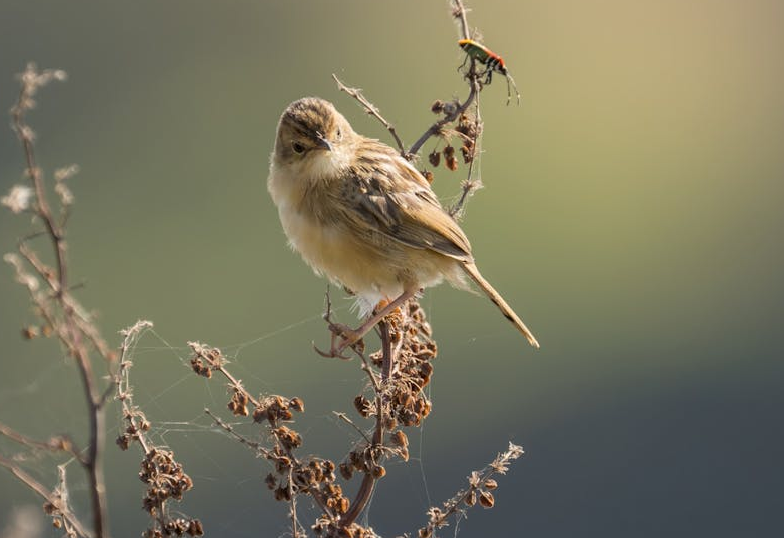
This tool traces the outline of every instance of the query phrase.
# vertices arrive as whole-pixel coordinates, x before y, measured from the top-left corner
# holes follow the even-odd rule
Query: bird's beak
[[[328,151],[334,150],[331,144],[321,133],[317,133],[315,140],[317,146]]]

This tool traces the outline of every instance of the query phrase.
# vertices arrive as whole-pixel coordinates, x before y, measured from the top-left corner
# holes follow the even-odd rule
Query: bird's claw
[[[331,335],[330,350],[327,352],[322,351],[314,345],[314,350],[320,355],[326,358],[339,358],[345,360],[350,360],[350,358],[342,354],[349,347],[360,353],[364,352],[364,342],[360,333],[345,325],[333,323],[329,322],[329,328]],[[336,339],[340,338],[340,342],[336,346]]]

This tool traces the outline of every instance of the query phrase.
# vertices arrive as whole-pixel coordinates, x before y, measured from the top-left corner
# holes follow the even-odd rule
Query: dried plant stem
[[[38,87],[43,84],[33,66],[29,66],[22,76],[22,86],[16,103],[11,111],[12,125],[21,142],[26,164],[26,171],[32,184],[35,195],[34,214],[43,224],[54,251],[56,270],[54,276],[40,263],[32,265],[41,277],[47,280],[54,293],[54,299],[63,312],[62,326],[56,333],[76,363],[87,406],[89,425],[89,437],[86,456],[81,461],[88,475],[89,491],[93,517],[93,528],[97,538],[108,536],[103,465],[105,418],[103,394],[97,388],[88,351],[82,338],[83,332],[79,322],[75,302],[68,294],[68,278],[67,249],[64,226],[56,220],[48,202],[42,174],[36,162],[33,131],[25,121],[25,114]],[[24,240],[20,246],[20,252],[29,261],[34,258],[30,250],[25,250]],[[95,335],[98,331],[88,331],[88,335]]]
[[[377,107],[363,96],[360,89],[348,87],[342,82],[338,78],[335,74],[331,74],[337,84],[340,91],[343,91],[356,99],[365,109],[367,113],[379,120],[394,138],[401,153],[404,158],[409,159],[409,155],[405,152],[405,145],[397,133],[395,127],[386,120],[380,113]]]
[[[455,121],[466,111],[476,98],[480,90],[479,76],[475,74],[475,70],[473,66],[474,61],[472,58],[472,66],[468,75],[470,90],[469,94],[465,101],[458,106],[450,113],[431,125],[415,143],[411,147],[408,151],[409,154],[417,154],[423,145],[432,137],[440,133],[445,126]]]
[[[460,218],[467,201],[476,190],[482,187],[481,179],[473,179],[474,165],[477,158],[473,157],[470,162],[466,179],[461,183],[461,195],[457,202],[449,210],[449,214],[454,218]],[[479,152],[478,140],[480,131],[481,121],[479,109],[479,97],[477,96],[475,100],[474,123],[474,134],[471,140],[475,154]]]
[[[461,0],[451,0],[454,6],[453,15],[456,18],[460,20],[461,33],[463,39],[468,39],[471,37],[470,30],[467,19],[467,10]]]
[[[382,354],[383,358],[380,383],[378,383],[364,356],[360,354],[364,362],[364,368],[370,377],[375,393],[376,417],[374,430],[370,445],[371,450],[383,446],[385,417],[383,395],[383,386],[388,381],[394,359],[392,348],[392,343],[389,333],[389,327],[385,319],[378,324],[380,332]],[[371,497],[377,479],[368,471],[364,476],[356,495],[350,506],[349,510],[341,519],[341,526],[349,527],[363,511]]]
[[[34,439],[19,432],[0,422],[0,435],[28,448],[35,451],[40,450],[51,452],[64,452],[74,457],[81,463],[85,463],[81,454],[74,446],[73,442],[68,435],[60,435],[54,436],[45,442]]]
[[[492,477],[498,474],[506,474],[510,464],[524,454],[523,448],[510,442],[507,450],[499,455],[481,471],[473,471],[469,478],[469,487],[462,490],[443,504],[443,509],[433,507],[428,512],[430,519],[427,525],[419,530],[419,536],[433,537],[436,530],[447,525],[449,518],[463,512],[465,506],[473,506],[476,502],[477,492],[480,497],[480,504],[486,508],[491,508],[494,503],[493,497],[489,490],[495,489],[497,485]]]
[[[86,530],[77,517],[51,492],[44,486],[12,461],[0,455],[0,465],[8,470],[18,479],[52,506],[56,508],[68,526],[69,526],[75,531],[77,535],[86,538],[93,538],[93,534]]]

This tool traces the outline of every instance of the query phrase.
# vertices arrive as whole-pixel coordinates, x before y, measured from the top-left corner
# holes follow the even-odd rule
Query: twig
[[[333,411],[333,412],[337,417],[353,427],[365,440],[367,443],[371,443],[371,439],[367,437],[366,433],[359,428],[345,413]]]
[[[409,154],[416,155],[429,138],[436,135],[441,132],[444,127],[458,119],[468,108],[473,102],[480,90],[478,76],[472,75],[470,71],[468,77],[469,79],[470,91],[468,96],[465,101],[458,106],[450,113],[431,125],[415,143],[411,147],[408,151]],[[473,65],[471,70],[473,72]]]
[[[363,96],[360,89],[348,87],[342,82],[338,78],[335,74],[331,74],[338,86],[339,90],[345,92],[357,100],[365,109],[367,113],[379,120],[394,138],[403,157],[410,160],[409,155],[405,150],[405,145],[397,133],[395,127],[379,114],[378,108]]]
[[[369,443],[370,450],[374,451],[379,448],[383,448],[385,416],[384,407],[383,386],[388,381],[393,362],[392,343],[389,333],[388,321],[384,320],[379,325],[381,334],[382,364],[382,371],[381,382],[377,383],[366,361],[365,364],[374,386],[376,408],[376,420],[372,439]],[[346,527],[350,526],[362,512],[365,508],[372,495],[373,490],[378,477],[371,472],[366,472],[355,497],[351,503],[349,511],[341,518],[341,526]]]
[[[64,452],[75,457],[81,464],[86,464],[82,456],[74,446],[73,442],[68,435],[57,435],[52,437],[45,442],[34,439],[19,432],[0,422],[0,435],[7,437],[7,438],[32,450],[42,450],[50,452]]]
[[[481,132],[481,123],[479,109],[479,98],[477,94],[475,101],[475,107],[474,128],[472,142],[472,147],[473,155],[469,165],[468,173],[466,178],[461,185],[461,196],[455,205],[448,210],[449,214],[454,218],[459,218],[468,199],[475,191],[482,187],[481,178],[476,180],[472,179],[475,160],[480,151],[479,144],[479,139]]]
[[[467,10],[463,4],[461,0],[452,0],[453,6],[454,4],[453,15],[454,17],[459,19],[461,24],[461,31],[463,39],[471,39],[470,31],[467,19]]]
[[[57,498],[44,486],[12,461],[0,455],[0,466],[4,467],[48,503],[59,511],[60,515],[76,532],[80,536],[87,538],[92,538],[93,534],[86,530],[79,520],[70,510],[67,506],[63,506],[61,501]]]
[[[78,321],[74,302],[68,300],[68,280],[67,247],[65,239],[65,230],[56,220],[47,199],[42,173],[36,162],[33,131],[25,121],[25,113],[32,107],[34,95],[40,87],[54,79],[65,79],[65,74],[60,71],[45,70],[39,74],[34,65],[30,64],[21,76],[21,87],[17,101],[11,110],[12,126],[21,141],[26,164],[26,171],[35,192],[33,212],[42,222],[54,251],[56,265],[54,293],[56,301],[62,310],[64,330],[56,332],[72,355],[76,363],[88,409],[89,427],[89,439],[86,449],[85,467],[88,475],[90,500],[92,509],[94,531],[97,538],[104,538],[108,535],[103,467],[105,412],[101,396],[95,382],[89,353],[82,340],[83,332]],[[51,277],[42,272],[41,277],[47,280]]]
[[[236,432],[232,426],[224,421],[218,416],[212,412],[206,407],[204,411],[215,423],[218,426],[235,439],[242,444],[254,449],[260,454],[266,457],[270,456],[271,452],[262,444],[249,439]]]
[[[524,454],[523,448],[510,442],[507,451],[498,455],[495,460],[480,471],[474,471],[469,478],[469,487],[459,492],[443,505],[443,509],[432,507],[428,512],[430,520],[426,526],[420,529],[419,536],[432,536],[437,529],[447,525],[448,518],[463,511],[463,506],[473,506],[476,501],[477,491],[480,495],[480,504],[486,508],[492,507],[494,502],[492,494],[488,490],[494,489],[496,485],[492,478],[495,474],[506,474],[510,463]]]

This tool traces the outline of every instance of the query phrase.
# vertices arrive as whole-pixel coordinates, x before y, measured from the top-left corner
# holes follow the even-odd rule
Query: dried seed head
[[[431,111],[435,114],[439,114],[443,112],[444,110],[444,106],[445,106],[444,102],[440,100],[435,100],[431,106]]]
[[[302,439],[299,433],[285,426],[280,426],[280,427],[273,429],[272,432],[284,448],[289,449],[298,448],[302,443]]]
[[[339,466],[339,470],[342,477],[346,480],[350,480],[353,475],[353,467],[347,462],[342,462]]]
[[[409,443],[406,434],[401,430],[397,430],[390,435],[390,441],[394,446],[407,447]]]
[[[370,416],[372,411],[372,407],[370,401],[362,395],[357,395],[354,400],[354,405],[357,410],[361,416],[366,417]]]
[[[295,398],[290,399],[288,403],[289,407],[293,409],[298,412],[304,412],[304,403],[302,399],[298,397],[293,397]]]
[[[495,479],[489,478],[484,482],[484,487],[489,490],[493,490],[497,488],[498,486],[497,482]]]
[[[38,326],[29,325],[23,328],[21,332],[23,337],[27,340],[30,340],[40,335]]]
[[[481,491],[479,497],[479,504],[485,508],[492,508],[494,505],[494,497],[490,492],[486,491]]]
[[[434,150],[429,154],[428,158],[430,163],[433,167],[438,167],[440,163],[440,159],[441,155],[438,151]]]
[[[379,479],[385,476],[386,472],[384,467],[380,465],[374,465],[371,469],[371,476],[376,479]]]
[[[123,451],[127,450],[130,446],[131,440],[132,440],[131,436],[127,434],[123,434],[117,438],[116,443]]]
[[[274,489],[277,485],[277,479],[273,473],[269,473],[265,478],[265,483],[270,490]]]
[[[194,372],[198,375],[205,377],[209,379],[212,375],[212,371],[204,362],[201,358],[197,357],[193,357],[190,362],[192,368]]]

